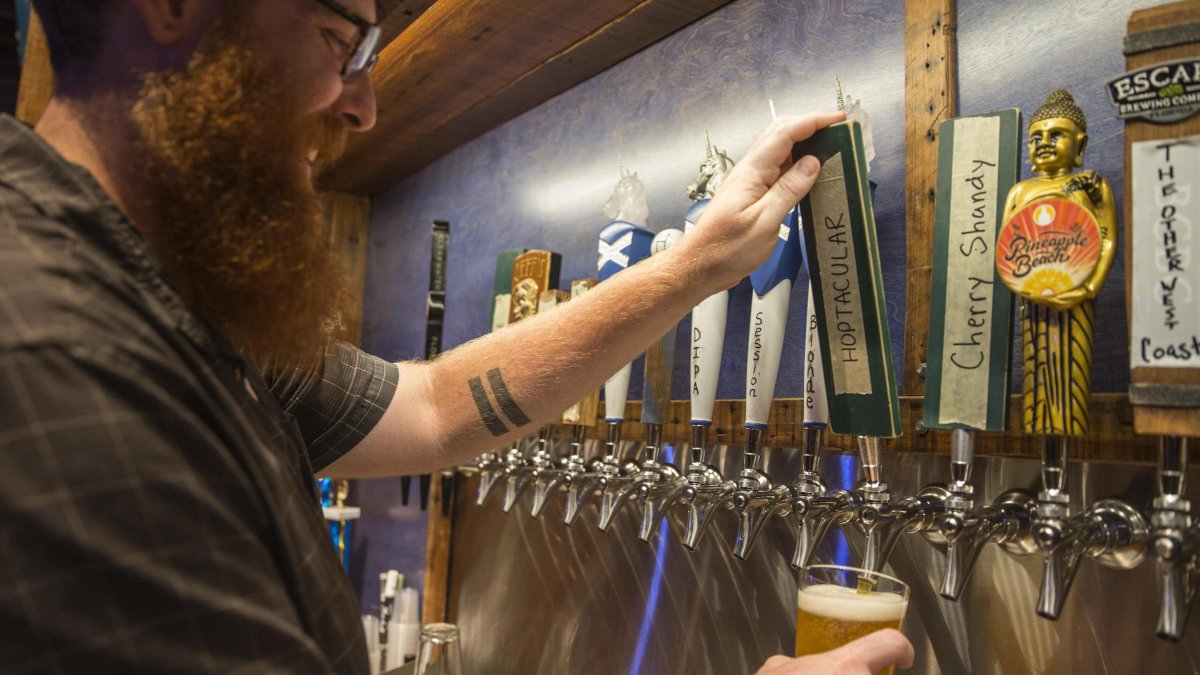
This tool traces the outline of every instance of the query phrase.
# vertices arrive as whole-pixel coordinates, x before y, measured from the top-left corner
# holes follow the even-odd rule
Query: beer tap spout
[[[866,539],[863,568],[880,573],[903,533],[924,533],[928,536],[935,531],[949,493],[945,487],[936,485],[927,486],[916,495],[893,502],[890,489],[882,477],[881,451],[882,438],[859,436],[859,444],[865,482],[856,489],[861,500],[855,521]]]
[[[857,498],[853,493],[843,490],[829,492],[818,473],[823,436],[823,426],[805,427],[805,437],[802,455],[802,471],[798,480],[791,487],[793,497],[789,514],[797,531],[797,543],[791,562],[792,567],[802,569],[813,563],[817,549],[831,528],[842,525],[853,519],[857,506]]]
[[[632,496],[636,479],[641,469],[635,461],[618,457],[617,450],[620,440],[621,424],[609,422],[605,455],[595,464],[596,484],[600,497],[600,514],[598,524],[599,530],[607,532],[616,516]]]
[[[1053,502],[1045,503],[1040,496],[1033,531],[1034,539],[1044,555],[1045,564],[1037,610],[1040,616],[1053,620],[1059,617],[1082,558],[1086,555],[1113,569],[1133,569],[1145,558],[1148,531],[1145,521],[1137,510],[1122,501],[1114,499],[1099,500],[1083,514],[1069,517],[1065,506]]]
[[[1177,642],[1182,640],[1200,581],[1200,527],[1193,520],[1189,501],[1185,497],[1188,439],[1179,437],[1163,437],[1160,442],[1161,463],[1159,473],[1160,493],[1153,503],[1150,520],[1152,529],[1152,550],[1156,560],[1159,583],[1160,600],[1157,633],[1161,638]]]
[[[1035,501],[1032,495],[1020,490],[1012,490],[1002,494],[991,504],[974,511],[969,507],[965,508],[954,502],[956,495],[947,500],[946,513],[940,518],[940,531],[946,542],[947,564],[939,591],[940,595],[951,600],[959,599],[978,557],[988,543],[994,542],[1012,554],[1027,554],[1037,551],[1031,537],[1031,517]]]
[[[1060,615],[1082,557],[1086,555],[1113,569],[1133,569],[1145,558],[1149,532],[1145,519],[1137,510],[1119,499],[1100,499],[1084,512],[1075,516],[1070,515],[1069,496],[1065,489],[1065,472],[1069,437],[1046,436],[1043,443],[1043,489],[1038,496],[1032,530],[1033,538],[1044,557],[1044,571],[1036,613],[1053,621]]]
[[[681,493],[685,482],[675,467],[669,463],[660,461],[661,443],[661,425],[649,425],[647,433],[646,459],[642,464],[642,472],[635,483],[636,496],[642,507],[642,515],[638,538],[644,542],[649,542],[665,517],[668,510],[674,503]]]
[[[682,543],[689,550],[694,551],[708,529],[716,512],[723,509],[731,509],[733,505],[733,494],[737,486],[733,481],[726,480],[717,469],[707,463],[707,436],[708,424],[694,424],[692,426],[692,441],[690,447],[691,459],[684,482],[676,502],[685,512]]]
[[[956,600],[960,597],[969,576],[980,554],[989,542],[995,542],[1012,554],[1029,554],[1037,549],[1031,538],[1031,515],[1035,502],[1032,495],[1020,490],[1013,490],[1000,495],[994,502],[976,511],[971,480],[974,457],[974,431],[954,428],[951,432],[951,482],[948,488],[949,497],[945,501],[945,513],[941,516],[938,529],[946,544],[946,570],[938,593],[947,599]]]
[[[546,465],[552,462],[548,449],[552,432],[551,428],[547,427],[541,431],[536,442],[537,449],[533,458],[526,457],[525,453],[516,447],[508,452],[504,459],[502,472],[505,482],[505,488],[502,509],[505,514],[510,513],[526,489],[539,459]]]
[[[476,500],[476,506],[484,506],[503,474],[505,463],[502,457],[497,453],[485,453],[478,462],[478,471],[480,479]],[[514,441],[510,451],[519,447],[520,441]]]
[[[740,473],[733,499],[733,505],[738,517],[738,527],[732,554],[742,561],[747,558],[767,521],[774,515],[787,515],[790,511],[792,493],[789,486],[773,484],[768,476],[761,471],[761,454],[763,449],[764,429],[747,428],[746,468]]]
[[[533,460],[533,496],[530,512],[532,517],[540,518],[555,492],[562,483],[572,460],[582,461],[582,448],[585,440],[586,426],[574,425],[567,457],[555,459],[547,449],[546,455],[536,454]]]

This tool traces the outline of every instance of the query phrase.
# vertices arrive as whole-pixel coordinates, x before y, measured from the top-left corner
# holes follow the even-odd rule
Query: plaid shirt
[[[331,548],[314,492],[312,466],[322,467],[355,445],[378,420],[396,388],[396,368],[344,345],[328,354],[321,374],[280,378],[272,391],[261,375],[184,306],[141,234],[86,171],[65,161],[29,129],[10,117],[0,117],[0,673],[367,673],[367,661],[357,601]],[[304,418],[300,426],[285,408]]]

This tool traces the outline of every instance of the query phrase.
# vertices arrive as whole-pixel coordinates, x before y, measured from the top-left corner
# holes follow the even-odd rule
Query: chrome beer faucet
[[[617,514],[632,494],[635,487],[635,482],[641,472],[636,460],[618,457],[618,451],[621,433],[622,421],[609,419],[608,424],[608,439],[605,445],[605,455],[594,464],[595,484],[600,496],[600,514],[597,527],[602,531],[608,530]]]
[[[733,505],[738,517],[738,528],[732,554],[745,561],[768,519],[774,515],[786,515],[790,512],[792,497],[791,489],[785,485],[775,485],[762,470],[762,455],[764,443],[765,429],[750,427],[746,430],[745,468],[741,472],[736,483],[737,489],[733,496]]]
[[[678,470],[671,464],[660,461],[662,424],[647,424],[647,438],[642,465],[642,472],[636,483],[636,496],[642,507],[642,516],[638,536],[642,542],[649,542],[669,509],[681,493],[685,483]]]
[[[530,513],[533,518],[540,518],[550,500],[560,485],[568,488],[585,469],[585,461],[583,457],[587,427],[594,422],[598,411],[598,389],[593,391],[565,411],[561,418],[562,423],[572,428],[566,457],[552,459],[548,466],[538,466],[534,476],[534,489]],[[571,284],[570,299],[578,298],[596,285],[595,278],[575,279]],[[574,499],[568,506],[572,509],[571,521],[577,512],[578,500]]]
[[[733,501],[738,517],[738,528],[733,553],[739,559],[746,559],[767,520],[773,515],[785,515],[790,512],[792,493],[787,485],[774,485],[762,471],[762,455],[770,409],[774,394],[784,341],[792,286],[801,265],[799,213],[794,207],[782,224],[770,257],[750,275],[752,289],[751,306],[751,325],[748,337],[746,385],[746,444],[744,468],[739,475]]]
[[[1157,565],[1160,599],[1157,631],[1158,637],[1177,642],[1182,640],[1200,580],[1200,526],[1192,519],[1190,503],[1185,497],[1188,445],[1188,439],[1179,437],[1163,437],[1160,441],[1159,495],[1153,502],[1150,518],[1152,549]]]
[[[945,512],[940,519],[940,530],[946,544],[947,564],[939,592],[945,598],[955,600],[959,598],[972,569],[987,543],[994,542],[1012,554],[1030,554],[1037,550],[1031,534],[1031,516],[1035,502],[1031,495],[1021,490],[1007,491],[976,512],[974,502],[974,488],[971,481],[973,467],[975,432],[964,429],[951,429],[950,477],[949,496],[945,501]]]
[[[833,526],[845,524],[854,516],[857,501],[852,493],[842,490],[829,493],[818,472],[825,428],[828,424],[828,407],[823,362],[819,342],[819,330],[811,283],[808,292],[805,357],[804,440],[801,459],[802,470],[798,480],[792,486],[791,519],[797,531],[797,543],[791,562],[793,567],[801,569],[812,563],[821,542]]]
[[[672,325],[646,352],[644,371],[643,402],[641,420],[646,430],[646,441],[640,473],[632,486],[642,511],[638,537],[643,541],[648,542],[682,488],[683,480],[674,465],[661,461],[662,447],[662,432],[670,402],[677,326]],[[652,255],[661,253],[682,239],[684,232],[677,229],[669,228],[657,234],[652,241]]]
[[[708,430],[711,425],[720,370],[731,290],[713,294],[695,307],[692,312],[689,367],[691,415],[690,461],[686,469],[685,483],[676,501],[685,511],[683,545],[693,551],[709,527],[717,510],[732,508],[732,495],[736,487],[734,481],[726,480],[716,468],[708,464]],[[714,183],[708,192],[693,196],[698,199],[685,215],[685,232],[690,231],[708,205],[715,187]],[[708,159],[715,157],[712,146],[708,143]]]
[[[824,429],[820,427],[805,427],[802,460],[802,471],[798,480],[791,487],[792,497],[790,507],[790,517],[797,531],[797,542],[791,561],[792,568],[802,569],[813,563],[820,544],[833,527],[846,524],[854,518],[860,500],[855,493],[842,490],[828,491],[818,472]]]
[[[1137,566],[1145,558],[1148,529],[1140,512],[1118,499],[1101,499],[1081,514],[1072,516],[1065,481],[1069,436],[1045,436],[1043,440],[1042,490],[1038,495],[1033,524],[1033,537],[1044,558],[1044,568],[1037,608],[1038,615],[1054,620],[1058,618],[1077,571],[1079,563],[1086,554],[1106,566],[1115,569],[1130,569]]]
[[[863,567],[876,572],[881,571],[903,533],[924,533],[928,536],[935,530],[949,493],[944,487],[936,485],[927,486],[916,495],[893,502],[890,489],[882,477],[881,451],[883,439],[878,437],[858,436],[864,481],[856,490],[861,500],[854,522],[864,534],[866,540]]]
[[[692,440],[690,446],[690,462],[688,466],[684,484],[681,489],[677,502],[685,511],[685,523],[682,543],[690,550],[694,550],[710,526],[714,514],[720,509],[729,509],[733,507],[733,494],[737,487],[733,481],[726,480],[715,467],[707,463],[707,435],[711,419],[702,424],[692,420]]]
[[[536,449],[533,456],[527,456],[519,443],[513,445],[504,457],[501,472],[504,479],[504,494],[502,509],[504,513],[510,513],[527,486],[533,473],[537,470],[538,462],[548,466],[553,462],[549,452],[553,433],[552,427],[546,426],[539,433],[534,445]]]

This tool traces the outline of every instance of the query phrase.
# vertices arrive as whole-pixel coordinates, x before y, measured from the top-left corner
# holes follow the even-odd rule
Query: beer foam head
[[[800,610],[812,614],[843,621],[866,622],[899,622],[904,615],[908,603],[899,593],[881,592],[859,593],[854,589],[836,585],[820,584],[809,586],[798,593],[798,606]]]

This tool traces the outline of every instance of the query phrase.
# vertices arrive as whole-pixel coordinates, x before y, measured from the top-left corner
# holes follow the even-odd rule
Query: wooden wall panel
[[[938,124],[957,115],[956,77],[955,0],[906,0],[905,71],[906,93],[905,133],[906,269],[906,298],[925,298],[930,295],[933,239],[936,205]],[[904,323],[903,394],[923,395],[929,319],[929,302],[910,302],[905,303]]]

